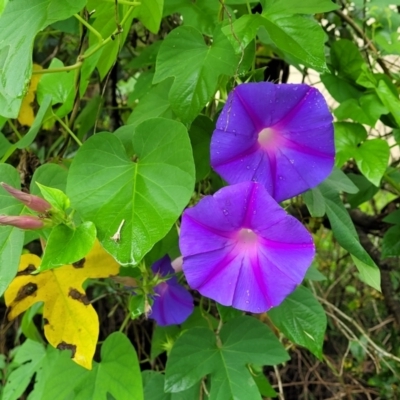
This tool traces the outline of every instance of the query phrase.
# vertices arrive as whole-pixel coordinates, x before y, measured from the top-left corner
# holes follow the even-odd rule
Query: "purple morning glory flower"
[[[267,82],[240,84],[231,92],[217,122],[211,143],[211,166],[230,184],[248,181],[260,182],[266,187],[271,196],[279,202],[301,193],[321,183],[330,173],[334,164],[334,142],[332,116],[322,95],[317,89],[304,84],[275,84]]]
[[[246,182],[223,188],[213,195],[205,197],[195,206],[186,210],[183,215],[180,236],[180,247],[183,258],[183,271],[190,286],[202,294],[224,305],[251,312],[260,313],[280,304],[302,281],[315,253],[313,240],[310,234],[299,221],[285,212],[268,193],[262,184]]]
[[[172,276],[171,278],[157,285],[154,289],[156,295],[152,307],[152,311],[149,316],[155,320],[161,326],[183,323],[190,315],[194,309],[193,299],[190,293],[182,286],[178,282],[176,276]],[[164,277],[175,272],[171,265],[171,261],[168,254],[161,259],[154,263],[152,267],[152,271]]]

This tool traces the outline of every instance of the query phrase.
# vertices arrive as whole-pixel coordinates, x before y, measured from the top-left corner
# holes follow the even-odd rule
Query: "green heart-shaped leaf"
[[[71,201],[72,207],[76,209],[84,220],[89,220],[95,223],[99,238],[105,249],[109,252],[123,265],[138,263],[155,243],[165,236],[188,202],[193,191],[195,176],[193,156],[186,128],[180,122],[159,118],[145,121],[132,130],[133,149],[135,153],[133,160],[129,159],[121,141],[112,134],[104,133],[94,135],[80,148],[70,168],[67,185],[67,193]]]

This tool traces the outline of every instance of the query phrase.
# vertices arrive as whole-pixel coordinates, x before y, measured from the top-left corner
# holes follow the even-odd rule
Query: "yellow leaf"
[[[34,275],[30,275],[40,264],[40,258],[32,254],[26,254],[21,256],[18,274],[4,294],[6,304],[9,308],[8,319],[12,320],[37,302],[44,302],[43,316],[45,321],[44,330],[46,338],[52,346],[62,350],[66,349],[71,350],[73,360],[78,364],[86,368],[91,369],[99,332],[99,323],[97,314],[87,298],[82,285],[87,278],[103,278],[118,275],[120,266],[101,246],[98,240],[85,258],[72,265],[65,265],[61,267]]]
[[[32,126],[35,117],[33,107],[35,97],[35,93],[40,79],[42,74],[33,74],[30,83],[28,90],[25,96],[22,101],[20,111],[18,117],[18,121],[23,125]],[[39,64],[33,64],[33,71],[39,71],[43,69]]]

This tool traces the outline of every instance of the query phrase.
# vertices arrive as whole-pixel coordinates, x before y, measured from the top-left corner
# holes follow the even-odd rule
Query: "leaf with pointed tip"
[[[305,347],[313,353],[317,358],[322,359],[322,349],[324,337],[327,325],[327,320],[326,315],[322,306],[315,298],[311,291],[303,286],[299,286],[296,290],[285,299],[284,302],[277,307],[270,310],[268,314],[274,324],[279,330],[283,332],[285,336],[295,343]]]
[[[156,64],[156,70],[153,83],[158,83],[170,77],[175,77],[169,93],[169,98],[173,111],[185,122],[192,122],[214,94],[217,88],[218,80],[221,75],[234,75],[240,56],[236,55],[232,46],[219,27],[215,29],[212,45],[208,46],[204,41],[204,38],[200,31],[190,26],[181,26],[170,32],[161,45],[158,54]]]
[[[257,36],[260,27],[265,28],[266,32],[262,39],[268,38],[268,44],[274,45],[280,50],[295,58],[301,63],[322,72],[327,70],[324,51],[324,44],[326,40],[326,36],[319,24],[314,20],[306,16],[300,15],[262,14],[245,14],[236,20],[232,26],[228,25],[221,29],[239,53],[243,47],[244,48]]]
[[[207,328],[196,328],[185,331],[176,341],[167,361],[165,383],[165,392],[180,392],[193,386],[205,376],[210,375],[211,386],[210,391],[210,399],[229,400],[233,398],[240,399],[258,399],[260,395],[256,384],[246,366],[247,364],[266,365],[276,365],[289,359],[288,355],[278,340],[268,327],[254,318],[247,316],[242,316],[231,320],[223,326],[220,332],[218,343],[214,332]]]
[[[96,229],[94,224],[90,221],[86,221],[74,229],[62,224],[58,225],[52,229],[47,241],[46,247],[44,252],[39,270],[41,272],[67,264],[71,264],[80,260],[91,250],[96,239]]]
[[[166,235],[189,201],[193,191],[195,175],[193,157],[187,130],[180,122],[160,118],[145,121],[132,130],[132,141],[135,154],[134,161],[128,158],[122,142],[112,134],[102,133],[91,137],[79,150],[71,166],[68,177],[67,192],[73,206],[84,220],[95,222],[99,238],[106,250],[116,258],[123,265],[138,263],[154,244]],[[120,227],[120,241],[114,238]]]

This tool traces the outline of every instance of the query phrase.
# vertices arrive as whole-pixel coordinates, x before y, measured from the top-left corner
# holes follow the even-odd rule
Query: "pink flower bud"
[[[12,216],[0,215],[0,225],[4,225],[13,226],[22,229],[40,229],[44,227],[44,225],[43,221],[39,218],[35,216]]]
[[[51,209],[51,204],[45,200],[37,196],[26,193],[12,187],[2,181],[1,186],[15,198],[24,204],[32,210],[40,213],[44,213]]]
[[[180,256],[178,257],[172,261],[171,265],[175,272],[179,272],[182,271],[183,259],[183,258],[184,257]]]

